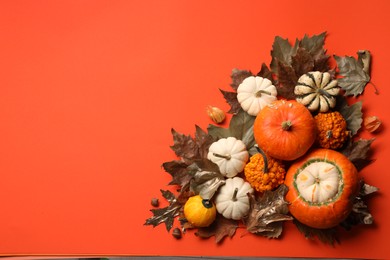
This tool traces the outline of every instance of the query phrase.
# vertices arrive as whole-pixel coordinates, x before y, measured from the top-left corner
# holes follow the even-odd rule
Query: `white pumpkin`
[[[227,177],[233,177],[243,170],[247,161],[248,161],[249,155],[245,145],[242,141],[232,137],[223,138],[211,144],[208,154],[207,158],[213,162],[218,165],[221,174]]]
[[[277,92],[276,88],[269,79],[256,76],[251,76],[244,79],[237,89],[237,98],[243,110],[252,116],[256,116],[262,108],[276,100]]]
[[[248,193],[253,194],[254,191],[250,184],[239,177],[235,177],[230,179],[227,179],[225,185],[221,187],[217,195],[216,194],[215,202],[218,213],[222,214],[225,218],[237,220],[241,219],[247,215],[249,211],[250,207],[250,203]]]
[[[332,108],[334,108],[336,104],[336,96],[340,93],[340,88],[337,84],[337,80],[333,80],[328,72],[323,72],[325,73],[317,71],[313,72],[309,72],[301,76],[298,80],[298,82],[294,89],[294,93],[298,102],[304,105],[311,111],[326,112]]]

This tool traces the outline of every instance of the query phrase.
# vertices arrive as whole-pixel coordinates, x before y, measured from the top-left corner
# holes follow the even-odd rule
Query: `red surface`
[[[0,253],[4,255],[21,254],[180,255],[225,256],[298,256],[354,258],[390,258],[387,236],[390,230],[389,194],[390,188],[387,162],[390,155],[388,127],[390,122],[388,76],[390,55],[389,17],[389,1],[323,1],[316,4],[310,1],[194,1],[0,1],[0,204]],[[229,109],[218,88],[229,90],[230,72],[235,67],[257,72],[262,62],[270,63],[270,52],[274,36],[279,35],[290,39],[319,33],[327,30],[326,48],[329,54],[354,55],[358,49],[369,49],[373,55],[372,80],[380,90],[380,95],[375,95],[373,87],[369,85],[362,98],[366,115],[378,115],[384,122],[384,128],[373,144],[376,161],[361,172],[368,183],[380,187],[380,193],[369,201],[376,221],[375,226],[358,228],[351,232],[342,232],[341,244],[333,247],[306,240],[292,224],[287,224],[282,239],[271,240],[251,235],[242,236],[244,230],[238,230],[234,239],[226,239],[222,245],[215,245],[213,239],[203,241],[190,232],[177,242],[162,226],[155,228],[143,225],[146,218],[150,217],[150,199],[159,195],[159,188],[166,189],[171,177],[160,168],[163,162],[174,159],[170,129],[174,128],[181,133],[192,134],[196,124],[205,129],[210,122],[204,109],[209,104]]]

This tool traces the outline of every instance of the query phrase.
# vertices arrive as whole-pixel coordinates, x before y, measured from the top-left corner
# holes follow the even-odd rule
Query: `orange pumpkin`
[[[313,144],[316,138],[316,124],[309,110],[303,105],[295,101],[278,100],[264,108],[259,112],[255,120],[253,129],[255,139],[260,148],[270,156],[277,159],[284,160],[294,160],[304,155]]]
[[[308,226],[321,229],[330,228],[336,226],[348,216],[352,209],[353,201],[359,190],[359,180],[358,173],[354,165],[350,162],[346,156],[336,151],[329,149],[316,149],[311,152],[291,165],[286,176],[285,183],[289,189],[285,199],[289,202],[289,211],[300,222]]]

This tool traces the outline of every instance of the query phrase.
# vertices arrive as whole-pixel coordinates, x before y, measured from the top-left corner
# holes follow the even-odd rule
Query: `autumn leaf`
[[[196,126],[195,138],[193,138],[189,135],[185,135],[179,133],[173,129],[171,130],[173,137],[174,144],[170,147],[176,154],[177,156],[182,157],[185,162],[189,165],[196,159],[203,158],[207,157],[208,147],[213,143],[213,138],[203,131],[200,127]]]
[[[294,70],[292,66],[291,65],[287,65],[281,62],[278,62],[277,65],[279,73],[278,78],[278,84],[276,84],[276,85],[278,96],[280,96],[290,100],[295,98],[294,89],[298,81],[298,79]]]
[[[221,215],[217,213],[217,217],[213,224],[208,227],[198,228],[197,232],[195,234],[200,237],[203,238],[209,238],[213,236],[215,236],[215,241],[217,244],[221,242],[226,236],[231,237],[233,237],[238,227],[238,222],[234,220],[225,218]]]
[[[360,191],[358,196],[355,198],[351,213],[349,215],[340,225],[349,231],[353,226],[360,225],[369,225],[373,224],[374,220],[373,216],[371,214],[365,201],[365,197],[378,191],[378,188],[367,184],[363,181],[361,181]]]
[[[172,177],[172,181],[168,184],[171,185],[178,185],[182,187],[182,189],[183,189],[188,186],[189,183],[192,178],[192,175],[190,175],[187,168],[188,166],[185,162],[176,160],[168,162],[166,162],[162,165],[165,171],[169,173]]]
[[[249,150],[255,143],[253,132],[253,125],[255,118],[254,116],[250,116],[249,114],[242,110],[240,110],[237,114],[232,116],[230,123],[228,128],[223,128],[218,126],[212,125],[208,125],[208,134],[212,136],[212,137],[216,139],[225,138],[231,136],[243,141]]]
[[[340,112],[346,121],[347,123],[347,129],[351,131],[351,136],[354,136],[358,132],[362,125],[363,120],[362,105],[362,101],[357,102],[351,105],[348,105],[346,98],[342,96],[338,96],[337,99],[337,105],[336,110]]]
[[[211,199],[214,195],[220,186],[225,185],[225,179],[223,175],[219,171],[218,166],[209,160],[205,159],[194,163],[188,167],[190,174],[192,177],[190,185],[191,186],[191,190],[195,192],[195,194],[199,194],[202,198],[207,199]]]
[[[162,196],[169,202],[169,206],[163,208],[153,209],[149,210],[154,214],[151,218],[147,219],[144,225],[151,225],[154,227],[162,223],[164,223],[168,232],[169,232],[173,225],[174,219],[174,218],[180,214],[180,211],[182,207],[182,203],[181,205],[173,193],[167,190],[161,190]]]
[[[253,195],[248,195],[250,198],[250,210],[247,217],[243,220],[246,227],[249,232],[265,236],[269,238],[276,238],[280,236],[282,232],[282,227],[283,221],[292,220],[292,216],[288,215],[288,210],[287,203],[284,198],[284,197],[288,190],[287,186],[281,185],[274,191],[267,191],[258,199]]]
[[[272,82],[274,82],[273,75],[269,68],[268,67],[265,63],[262,63],[261,69],[257,75],[258,76],[260,77],[269,79]]]
[[[271,70],[279,77],[280,76],[279,63],[282,63],[287,65],[291,65],[292,59],[291,57],[295,55],[298,48],[299,42],[300,41],[296,40],[294,46],[291,45],[288,39],[283,39],[282,37],[276,36],[273,43],[271,53],[272,58],[270,66]]]
[[[299,46],[305,49],[312,55],[314,59],[318,59],[319,57],[323,56],[325,51],[323,48],[325,42],[326,32],[322,32],[322,33],[318,35],[314,35],[311,37],[305,34],[301,41],[300,40]]]
[[[308,226],[302,223],[295,219],[293,221],[299,231],[308,239],[315,239],[316,237],[322,242],[326,244],[334,245],[336,242],[339,243],[339,241],[337,237],[337,232],[336,228],[322,229],[316,229]]]
[[[226,101],[230,106],[230,111],[229,109],[228,113],[233,114],[237,114],[241,108],[241,106],[237,98],[237,93],[235,92],[226,91],[221,89],[220,90],[224,97]]]
[[[339,74],[344,77],[338,79],[338,84],[341,88],[345,90],[345,95],[349,96],[350,95],[356,96],[362,93],[365,87],[370,80],[370,76],[364,69],[364,65],[353,57],[349,56],[342,57],[335,55],[334,57],[337,63],[339,70]]]
[[[354,164],[358,171],[359,171],[372,162],[374,160],[370,158],[371,154],[371,146],[372,142],[376,139],[363,140],[365,139],[361,139],[356,141],[352,140],[348,143],[348,144],[341,152]]]
[[[245,78],[250,77],[248,76],[253,76],[252,72],[247,70],[243,70],[237,69],[236,68],[232,70],[231,77],[232,82],[231,82],[230,86],[235,90],[237,90],[239,86]]]
[[[298,78],[302,75],[307,73],[308,72],[313,71],[314,65],[314,60],[309,52],[305,48],[299,47],[296,54],[292,57],[292,61],[291,65],[294,70],[297,77]],[[294,84],[294,88],[295,86],[297,84]]]

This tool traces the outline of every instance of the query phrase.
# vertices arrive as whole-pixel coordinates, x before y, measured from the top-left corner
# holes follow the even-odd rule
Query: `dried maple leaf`
[[[364,69],[364,65],[353,57],[349,56],[342,57],[335,55],[334,57],[337,63],[339,69],[339,73],[343,78],[338,79],[338,85],[346,91],[344,95],[351,95],[356,96],[362,93],[365,87],[370,80],[370,76]]]
[[[287,203],[284,198],[284,197],[288,190],[287,186],[281,185],[274,191],[267,191],[258,199],[253,195],[248,195],[250,198],[250,210],[247,217],[243,221],[246,226],[247,230],[251,233],[259,234],[271,238],[276,238],[280,236],[282,232],[282,227],[283,221],[292,220],[292,216],[288,215],[288,210]]]
[[[169,232],[173,225],[174,219],[174,218],[180,214],[180,211],[183,205],[179,202],[173,193],[167,190],[161,190],[161,192],[164,198],[169,202],[169,206],[163,208],[153,209],[149,210],[154,214],[151,218],[147,219],[144,225],[151,225],[154,227],[164,222],[167,230]]]
[[[190,187],[191,185],[191,190],[198,194],[205,199],[211,199],[220,186],[225,185],[225,180],[224,176],[220,173],[217,165],[210,161],[206,159],[197,161],[188,167],[190,174],[192,177]]]
[[[279,73],[278,78],[278,80],[276,86],[278,94],[278,95],[287,99],[295,99],[294,89],[297,83],[298,79],[294,70],[292,66],[291,65],[287,65],[281,62],[278,62],[277,65]]]
[[[238,227],[238,222],[234,220],[224,218],[224,217],[217,213],[217,217],[213,224],[208,227],[200,228],[199,227],[197,231],[195,234],[200,237],[203,238],[209,238],[213,236],[215,236],[215,241],[216,243],[220,243],[226,236],[233,237]]]
[[[370,158],[371,154],[371,146],[372,142],[376,139],[363,140],[365,139],[361,139],[356,141],[352,140],[348,143],[348,144],[341,152],[354,164],[358,171],[359,171],[372,162],[374,160]]]
[[[193,176],[189,174],[187,167],[188,167],[187,163],[186,163],[182,161],[174,160],[175,161],[166,162],[162,165],[165,171],[169,173],[172,177],[172,181],[168,184],[171,185],[177,185],[181,186],[182,189],[185,189],[189,184]]]
[[[291,57],[295,55],[299,45],[299,41],[297,39],[295,42],[294,46],[291,45],[288,39],[283,39],[282,37],[276,36],[273,43],[271,53],[272,58],[270,66],[271,69],[279,78],[280,74],[279,62],[287,65],[291,65],[292,59]]]
[[[230,85],[234,90],[238,90],[237,89],[244,79],[250,76],[253,76],[252,72],[247,70],[243,70],[237,69],[236,68],[232,70],[231,77],[232,81]]]
[[[297,50],[296,55],[293,56],[291,65],[294,70],[297,77],[298,78],[302,75],[313,70],[314,66],[314,59],[313,59],[311,54],[305,48],[299,47]],[[295,88],[295,83],[294,86]]]
[[[171,130],[173,137],[174,145],[170,147],[176,154],[178,156],[182,158],[189,166],[194,160],[207,157],[207,153],[209,146],[213,143],[213,138],[203,131],[200,127],[196,126],[195,138],[193,138],[189,135],[180,134],[173,129]]]
[[[322,242],[326,244],[334,245],[336,242],[340,243],[338,238],[337,237],[337,230],[336,228],[322,229],[318,229],[312,228],[301,223],[295,219],[294,218],[293,222],[301,233],[304,234],[305,237],[309,239],[313,239],[316,237]]]
[[[376,187],[367,184],[363,181],[362,180],[359,195],[355,198],[352,210],[348,217],[343,221],[340,225],[346,229],[349,230],[354,226],[364,224],[364,225],[368,225],[372,224],[374,220],[373,217],[369,211],[368,207],[364,199],[365,197],[378,191],[379,189]]]
[[[253,132],[253,125],[255,118],[254,116],[250,116],[249,114],[242,110],[240,110],[237,114],[232,116],[228,128],[223,128],[218,126],[212,125],[208,125],[208,134],[212,136],[212,137],[216,139],[225,138],[231,136],[243,141],[249,150],[255,143]]]
[[[272,72],[271,71],[265,63],[262,63],[261,69],[257,75],[257,76],[261,77],[266,78],[273,82],[274,81]]]
[[[310,54],[314,62],[313,71],[318,71],[325,72],[329,70],[328,59],[329,61],[329,55],[326,55],[326,51],[323,47],[325,42],[326,32],[321,33],[321,34],[310,37],[307,35],[304,36],[300,42],[299,46],[302,48],[306,49]]]
[[[355,103],[351,105],[348,105],[346,98],[342,96],[338,96],[337,99],[337,105],[336,110],[340,112],[346,121],[347,123],[347,129],[351,131],[351,136],[354,136],[360,129],[362,125],[363,119],[362,106],[362,102],[360,101]]]
[[[237,114],[241,108],[241,106],[237,98],[237,93],[235,92],[231,92],[220,89],[220,90],[224,97],[226,101],[230,106],[230,111],[229,109],[228,113],[233,114]]]

